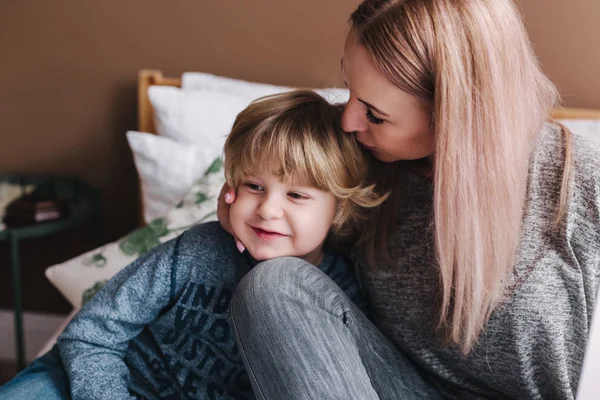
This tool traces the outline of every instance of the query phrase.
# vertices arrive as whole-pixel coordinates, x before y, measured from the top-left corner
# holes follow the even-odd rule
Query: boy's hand
[[[230,220],[229,213],[230,209],[230,205],[235,201],[236,194],[234,189],[230,188],[227,184],[224,184],[218,199],[218,204],[217,213],[218,219],[223,229],[232,234],[236,243],[236,246],[241,253],[245,250],[245,247],[237,237],[233,231]]]

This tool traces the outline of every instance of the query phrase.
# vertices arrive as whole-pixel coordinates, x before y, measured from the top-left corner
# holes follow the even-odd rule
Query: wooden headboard
[[[164,77],[162,71],[153,69],[142,69],[138,75],[138,131],[157,134],[154,119],[153,110],[148,95],[148,88],[153,85],[181,87],[182,79],[175,77]],[[600,119],[600,110],[576,108],[556,108],[552,114],[552,118],[557,119]]]
[[[575,108],[564,108],[560,107],[553,110],[552,117],[554,119],[600,119],[600,110],[591,109]]]
[[[162,71],[150,69],[144,69],[139,71],[138,76],[138,131],[143,132],[157,134],[154,119],[153,109],[148,96],[148,88],[153,85],[160,86],[168,86],[181,87],[181,78],[164,77]]]

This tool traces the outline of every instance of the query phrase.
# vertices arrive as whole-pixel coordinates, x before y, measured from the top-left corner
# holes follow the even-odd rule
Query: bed
[[[40,355],[49,349],[72,316],[119,270],[155,246],[176,236],[192,225],[216,219],[217,196],[224,181],[220,159],[222,145],[237,113],[257,97],[291,89],[287,87],[249,82],[202,73],[186,73],[179,77],[168,77],[158,70],[144,69],[138,73],[138,131],[127,131],[127,138],[130,145],[140,180],[139,228],[119,240],[47,269],[46,276],[73,306],[73,311],[41,350]],[[560,120],[576,133],[600,140],[600,110],[561,108],[553,111],[553,118]],[[346,89],[318,89],[331,102],[345,102],[348,95]]]

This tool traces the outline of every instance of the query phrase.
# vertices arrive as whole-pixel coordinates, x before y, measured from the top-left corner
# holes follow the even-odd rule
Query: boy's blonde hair
[[[352,134],[344,133],[340,125],[342,106],[332,105],[317,93],[309,90],[297,90],[257,99],[238,115],[224,146],[224,170],[228,185],[237,189],[245,177],[265,168],[282,181],[296,178],[304,180],[320,190],[332,193],[338,200],[331,233],[339,238],[353,235],[362,217],[361,207],[374,207],[382,203],[387,196],[376,193],[374,185],[365,185],[368,163],[365,155]]]

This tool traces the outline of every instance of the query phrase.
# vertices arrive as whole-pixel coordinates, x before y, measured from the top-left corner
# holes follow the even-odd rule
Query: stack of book
[[[8,228],[26,226],[60,219],[66,217],[69,213],[69,206],[67,202],[58,198],[53,194],[42,194],[35,191],[31,193],[25,194],[13,200],[6,208],[3,218],[3,222]]]

